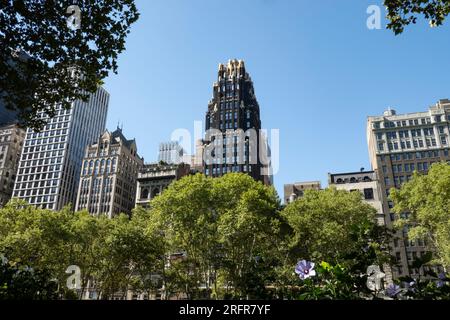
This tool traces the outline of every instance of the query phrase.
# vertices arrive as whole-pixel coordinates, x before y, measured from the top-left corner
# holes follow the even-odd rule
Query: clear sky
[[[362,167],[370,170],[366,137],[366,119],[368,115],[380,115],[389,105],[401,113],[425,110],[441,98],[450,98],[450,20],[442,27],[431,29],[425,22],[408,28],[403,35],[395,36],[388,30],[369,30],[366,25],[368,5],[381,4],[382,0],[136,0],[141,16],[127,39],[126,50],[119,58],[119,73],[108,78],[105,86],[111,95],[107,127],[113,130],[121,121],[126,138],[137,138],[139,153],[149,162],[156,161],[159,142],[168,141],[174,129],[185,128],[193,132],[194,121],[203,121],[212,92],[212,84],[216,80],[218,64],[235,58],[245,60],[247,69],[253,80],[261,111],[262,127],[269,129],[280,129],[280,169],[273,179],[281,198],[283,184],[301,181],[319,180],[327,186],[327,172],[342,172],[357,171]],[[387,25],[383,16],[382,25]]]

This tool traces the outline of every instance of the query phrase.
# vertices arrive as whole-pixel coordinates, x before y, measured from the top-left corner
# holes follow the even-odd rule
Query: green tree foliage
[[[58,298],[57,289],[57,283],[51,279],[51,273],[46,270],[36,270],[15,262],[10,262],[5,256],[0,256],[0,300],[53,300]]]
[[[59,104],[66,108],[70,107],[72,101],[79,99],[86,101],[89,93],[95,92],[101,80],[107,77],[110,71],[117,72],[117,60],[120,53],[125,50],[125,40],[132,24],[137,20],[139,15],[134,0],[88,0],[78,1],[81,17],[80,29],[70,29],[67,25],[67,19],[75,13],[68,9],[70,2],[49,0],[16,1],[7,0],[1,1],[0,14],[0,82],[1,94],[7,108],[18,111],[23,124],[39,130],[45,123],[36,116],[40,110],[50,117],[55,116],[55,107]]]
[[[417,20],[418,16],[422,16],[429,21],[430,26],[441,26],[450,12],[450,0],[384,0],[384,4],[388,12],[387,16],[390,21],[387,28],[393,30],[395,34],[399,34],[403,32],[405,27],[412,23],[415,24]]]
[[[303,197],[288,205],[283,211],[283,215],[292,229],[286,250],[286,260],[283,264],[284,270],[280,269],[280,277],[283,285],[294,285],[298,282],[292,271],[299,258],[314,261],[327,277],[331,277],[323,288],[316,288],[316,293],[307,293],[304,297],[309,297],[324,298],[330,297],[331,292],[335,293],[334,297],[343,299],[358,298],[360,293],[368,292],[366,285],[367,275],[367,267],[372,264],[381,265],[389,260],[386,252],[388,240],[384,229],[376,224],[375,216],[376,210],[368,204],[362,201],[362,195],[358,192],[350,192],[330,188],[323,190],[307,190]],[[323,260],[328,263],[322,265]]]
[[[59,283],[61,297],[67,296],[65,269],[72,264],[81,268],[82,291],[78,293],[78,297],[84,296],[86,287],[95,288],[101,299],[111,299],[121,293],[123,299],[129,289],[136,293],[161,294],[163,299],[178,298],[258,299],[281,298],[293,298],[306,297],[318,299],[335,298],[358,298],[358,292],[366,290],[364,275],[369,264],[378,263],[383,249],[380,233],[375,224],[374,209],[363,202],[360,194],[333,189],[306,192],[304,197],[282,209],[279,199],[274,189],[254,180],[246,174],[232,173],[219,178],[210,178],[200,174],[185,177],[173,183],[159,196],[153,199],[148,208],[136,207],[131,218],[123,215],[110,219],[92,216],[85,212],[72,213],[69,207],[57,212],[35,208],[22,202],[12,202],[0,211],[0,252],[8,256],[11,261],[23,263],[40,270],[47,270]],[[324,278],[313,281],[314,286],[303,286],[294,272],[297,261],[302,259],[315,261]],[[326,260],[330,265],[320,263]]]
[[[310,190],[305,192],[304,196],[286,207],[283,213],[293,230],[290,246],[295,254],[309,260],[326,260],[333,263],[343,263],[356,252],[361,250],[362,246],[377,245],[377,243],[370,241],[371,232],[376,229],[375,216],[375,209],[363,201],[360,192],[349,192],[332,188],[320,191]]]
[[[271,260],[270,252],[277,237],[279,216],[277,211],[279,200],[274,189],[263,185],[244,174],[228,174],[221,178],[214,179],[199,174],[181,179],[174,183],[160,196],[151,203],[150,221],[158,223],[160,229],[164,231],[168,257],[179,252],[184,254],[171,270],[177,270],[177,274],[169,274],[179,279],[178,289],[183,291],[189,297],[210,296],[221,297],[245,297],[252,294],[252,290],[265,287],[264,280],[254,276],[262,274],[257,271],[263,265]],[[204,288],[204,293],[198,292],[199,285]]]
[[[450,267],[450,164],[444,163],[436,163],[432,165],[427,175],[422,175],[416,172],[411,180],[403,185],[400,190],[392,189],[391,193],[391,197],[395,205],[394,210],[399,218],[396,227],[409,227],[408,235],[410,239],[426,238],[430,241],[436,250],[440,265]],[[407,217],[400,215],[403,213],[410,213]]]
[[[85,212],[72,213],[69,207],[58,212],[47,210],[38,209],[21,202],[12,201],[4,208],[0,209],[0,253],[4,253],[11,262],[25,264],[38,270],[46,270],[59,282],[60,296],[66,296],[66,281],[68,276],[65,272],[69,266],[75,265],[81,268],[81,283],[83,290],[77,294],[80,298],[87,287],[95,288],[102,298],[106,299],[118,292],[125,294],[130,289],[143,292],[149,292],[153,291],[152,283],[145,281],[148,276],[159,271],[162,260],[158,238],[141,227],[139,212],[131,221],[127,216],[122,215],[114,219],[109,219],[105,217],[94,217]]]

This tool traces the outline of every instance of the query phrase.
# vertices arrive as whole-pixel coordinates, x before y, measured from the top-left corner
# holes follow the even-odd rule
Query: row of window
[[[424,125],[431,124],[431,120],[431,117],[421,118],[405,120],[394,121],[374,122],[374,128],[377,129],[381,128],[382,123],[384,128],[389,128],[402,127],[411,126]],[[445,121],[445,116],[437,115],[435,116],[434,117],[434,121],[438,123],[444,121]],[[450,115],[448,115],[446,120],[450,121]]]
[[[39,138],[35,139],[27,139],[25,142],[25,146],[29,146],[42,145],[54,142],[52,141],[53,139],[51,138]],[[50,132],[49,136],[52,137],[64,135],[67,135],[67,130],[69,129],[60,129],[58,130],[54,130]],[[65,141],[65,140],[66,139],[62,140]]]
[[[424,140],[420,139],[416,139],[412,140],[412,145],[410,140],[390,142],[387,143],[388,148],[387,148],[389,151],[409,149],[412,149],[412,147],[416,148],[433,147],[437,147],[437,142],[435,138],[428,138]],[[442,146],[447,146],[448,142],[446,136],[441,136],[440,138],[440,142]],[[378,151],[384,151],[385,149],[385,142],[378,142]]]
[[[59,137],[54,137],[42,140],[47,142],[43,145],[36,146],[30,147],[24,147],[23,150],[22,154],[34,153],[36,152],[52,150],[59,149],[64,149],[65,144],[59,142],[65,142],[66,140],[66,136],[63,136]]]
[[[210,170],[209,168],[205,169],[205,173],[207,176],[212,175],[214,176],[233,172],[252,172],[252,166],[250,165],[238,166],[240,165],[234,165],[236,166],[224,167],[219,167],[217,168],[215,167]]]
[[[439,158],[442,154],[445,158],[449,156],[449,151],[450,150],[447,149],[443,150],[434,150],[417,152],[401,153],[397,153],[389,155],[390,160],[394,162],[396,161],[409,160],[417,159],[434,158]],[[381,155],[380,158],[382,162],[386,162],[386,155]]]
[[[91,160],[89,161],[85,160],[83,166],[83,175],[90,175],[94,174],[95,175],[107,173],[106,174],[117,172],[116,171],[117,162],[116,158],[112,158],[114,159],[110,159],[94,160],[96,161]]]
[[[32,179],[34,173],[44,173],[49,172],[49,173],[53,172],[53,176],[57,175],[57,174],[61,169],[61,165],[51,165],[49,166],[42,166],[27,168],[23,168],[19,169],[19,174],[22,175],[22,174],[26,176],[27,175],[31,174],[28,179]],[[25,177],[24,180],[26,179]]]

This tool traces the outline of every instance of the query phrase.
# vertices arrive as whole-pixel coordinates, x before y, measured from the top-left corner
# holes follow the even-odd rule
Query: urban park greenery
[[[78,299],[85,297],[86,289],[95,289],[98,299],[125,298],[128,291],[150,295],[161,294],[162,299],[186,298],[191,299],[399,299],[440,297],[445,299],[448,288],[447,279],[443,274],[434,281],[423,279],[408,279],[408,288],[401,282],[375,291],[369,290],[367,268],[373,265],[383,266],[389,261],[387,232],[376,223],[374,209],[363,201],[360,193],[331,189],[306,191],[303,197],[283,208],[274,188],[266,186],[245,174],[232,173],[219,178],[210,178],[200,174],[185,177],[173,183],[159,196],[152,200],[148,208],[137,207],[130,217],[122,215],[109,219],[104,216],[96,217],[84,212],[73,212],[69,206],[60,211],[38,209],[23,202],[13,201],[0,210],[0,253],[2,260],[0,279],[0,299]],[[80,290],[73,290],[67,287],[67,267],[77,265],[81,269]],[[18,270],[26,270],[25,280],[11,281]],[[24,292],[24,282],[33,283]]]

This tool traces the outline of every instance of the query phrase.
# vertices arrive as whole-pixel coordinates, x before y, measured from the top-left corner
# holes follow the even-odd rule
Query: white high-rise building
[[[185,156],[185,152],[181,145],[176,141],[170,141],[172,142],[161,143],[159,149],[158,162],[164,162],[168,164],[179,164],[183,162],[186,162]],[[187,163],[190,163],[190,159],[189,162]]]
[[[69,204],[75,205],[83,157],[86,147],[96,141],[98,137],[105,129],[109,98],[108,92],[100,87],[95,94],[90,95],[89,102],[75,101],[69,110],[58,107],[56,116],[49,120],[47,124],[41,132],[34,132],[31,128],[27,130],[26,136],[14,188],[13,196],[36,206],[49,209],[58,210]]]

